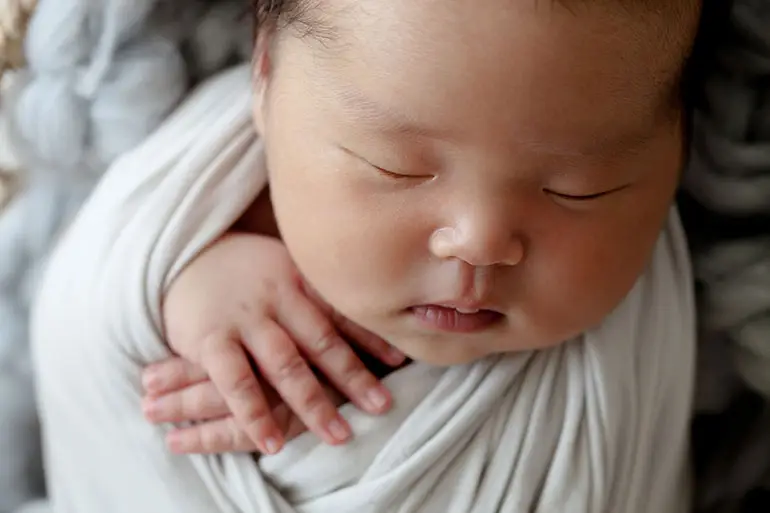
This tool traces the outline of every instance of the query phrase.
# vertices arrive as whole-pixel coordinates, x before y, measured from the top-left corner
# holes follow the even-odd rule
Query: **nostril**
[[[491,223],[459,227],[443,227],[436,230],[431,234],[429,242],[430,253],[441,259],[455,259],[460,260],[474,267],[489,267],[503,265],[516,265],[524,259],[524,243],[521,237],[511,233],[502,233],[498,226]]]

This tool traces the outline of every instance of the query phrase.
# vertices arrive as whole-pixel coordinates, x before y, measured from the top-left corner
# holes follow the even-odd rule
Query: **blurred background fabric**
[[[696,505],[698,513],[770,512],[770,333],[770,0],[736,0],[707,2],[692,84],[692,138],[689,164],[684,175],[681,206],[693,252],[700,330],[696,415],[693,426],[693,449],[696,472]]]
[[[45,493],[40,445],[28,345],[29,306],[39,272],[56,238],[113,160],[142,141],[167,117],[197,82],[231,64],[250,59],[252,33],[247,0],[0,0],[0,77],[4,86],[0,100],[0,345],[0,513],[8,513]]]

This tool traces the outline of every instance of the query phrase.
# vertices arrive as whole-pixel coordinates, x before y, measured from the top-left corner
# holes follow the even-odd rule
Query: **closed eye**
[[[397,179],[397,180],[413,178],[427,178],[422,175],[420,176],[395,172],[376,165],[359,154],[343,146],[338,146],[344,152],[375,171],[382,176],[391,179]]]
[[[377,165],[361,155],[343,146],[339,146],[340,149],[347,154],[375,171],[381,176],[393,180],[417,179],[422,181],[426,181],[435,178],[435,176],[431,174],[415,174],[392,171],[383,167]]]
[[[548,189],[544,189],[545,192],[549,194],[557,197],[563,199],[573,201],[588,201],[598,199],[608,195],[619,191],[625,189],[629,185],[623,185],[623,186],[612,189],[590,194],[582,195],[574,195],[562,193]]]
[[[385,177],[392,179],[400,180],[405,179],[413,179],[417,178],[424,179],[428,177],[425,175],[411,175],[394,172],[375,165],[369,163],[377,172]]]

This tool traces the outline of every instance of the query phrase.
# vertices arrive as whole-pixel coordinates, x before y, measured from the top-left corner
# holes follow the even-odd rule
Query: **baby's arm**
[[[268,196],[263,193],[231,232],[196,258],[173,283],[164,301],[164,321],[169,344],[175,352],[197,366],[201,380],[190,380],[192,389],[186,400],[197,401],[201,416],[211,404],[211,387],[199,386],[207,376],[220,393],[233,417],[171,434],[170,441],[176,447],[190,447],[185,441],[202,441],[202,449],[219,446],[228,438],[237,447],[255,447],[270,454],[280,449],[285,437],[273,414],[273,409],[282,399],[308,428],[328,443],[341,443],[350,436],[349,428],[306,361],[312,362],[334,386],[360,407],[372,413],[381,413],[389,407],[389,395],[340,336],[335,326],[342,325],[361,345],[387,363],[398,364],[404,358],[383,341],[348,323],[335,323],[333,313],[321,302],[307,294],[299,274],[280,240],[269,235],[278,235]],[[148,399],[144,402],[148,417],[156,420],[163,411],[163,398],[158,396],[169,389],[161,383],[173,378],[161,375],[165,367],[159,366],[147,370]],[[271,399],[265,391],[270,385],[278,392]]]

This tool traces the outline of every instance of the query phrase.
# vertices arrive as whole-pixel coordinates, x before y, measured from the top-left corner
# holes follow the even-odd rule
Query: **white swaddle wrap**
[[[54,253],[34,312],[33,337],[49,486],[55,513],[340,513],[391,512],[684,513],[689,503],[688,433],[692,399],[694,347],[694,311],[689,264],[683,232],[674,211],[656,247],[648,272],[602,326],[574,341],[548,351],[491,358],[446,369],[416,363],[385,378],[396,402],[392,413],[375,419],[347,405],[341,409],[356,433],[355,441],[340,447],[323,446],[309,433],[290,443],[281,454],[256,461],[249,455],[172,456],[163,444],[165,428],[151,425],[142,418],[140,374],[143,366],[170,354],[162,339],[161,304],[163,293],[180,269],[232,224],[267,183],[261,151],[250,121],[250,69],[245,66],[226,72],[205,84],[146,143],[114,164]]]

